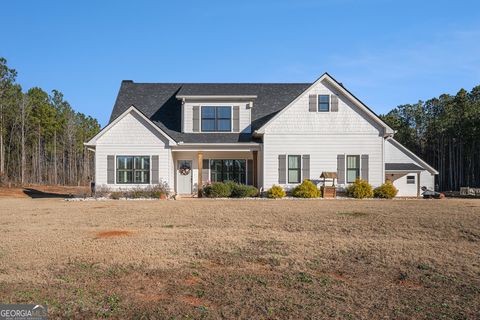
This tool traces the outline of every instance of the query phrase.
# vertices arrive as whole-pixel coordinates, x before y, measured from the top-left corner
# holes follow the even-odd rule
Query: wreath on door
[[[184,165],[183,163],[179,169],[179,171],[181,175],[188,175],[191,171],[191,169],[189,165],[184,163]]]

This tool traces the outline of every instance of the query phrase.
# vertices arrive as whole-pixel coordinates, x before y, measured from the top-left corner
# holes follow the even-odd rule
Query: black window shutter
[[[338,184],[345,184],[345,156],[344,154],[340,154],[338,155],[337,156],[337,176]]]
[[[309,179],[310,179],[310,155],[303,155],[302,158],[302,180]]]
[[[331,112],[338,112],[338,104],[339,106],[338,96],[332,94],[330,97],[331,103]]]
[[[157,155],[153,155],[152,158],[152,167],[151,174],[152,172],[151,183],[154,184],[158,184],[159,182],[159,156]]]
[[[365,155],[361,155],[361,178],[364,180],[368,181],[369,179],[369,155],[363,154]]]
[[[309,112],[317,112],[317,95],[313,94],[309,95]]]
[[[107,155],[107,184],[114,184],[115,182],[115,156],[113,155]]]
[[[240,124],[239,125],[240,110],[239,112],[240,107],[238,106],[233,106],[233,115],[232,119],[233,125],[233,132],[239,132],[239,128]]]
[[[200,116],[200,106],[193,106],[193,124],[192,131],[195,132],[199,132]]]
[[[286,155],[279,155],[278,158],[278,183],[281,184],[286,184],[287,169],[286,166]]]

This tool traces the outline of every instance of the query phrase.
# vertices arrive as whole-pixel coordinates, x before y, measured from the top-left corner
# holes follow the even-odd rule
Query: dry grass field
[[[58,199],[0,198],[0,303],[48,303],[50,318],[181,319],[480,319],[480,200],[404,200],[382,201],[329,200],[303,201],[233,201],[197,200],[163,201],[96,201],[70,202]]]

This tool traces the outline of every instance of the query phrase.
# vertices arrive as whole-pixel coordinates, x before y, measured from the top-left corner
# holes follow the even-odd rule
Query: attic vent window
[[[328,112],[330,109],[330,96],[328,95],[318,95],[318,111],[321,112]]]

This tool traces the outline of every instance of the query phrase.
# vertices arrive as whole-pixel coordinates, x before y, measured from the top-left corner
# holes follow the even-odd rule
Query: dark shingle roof
[[[406,171],[410,170],[413,171],[424,170],[423,168],[413,163],[385,163],[385,170],[390,171]]]
[[[177,142],[182,141],[186,143],[212,143],[247,142],[252,141],[251,134],[227,133],[181,133],[181,101],[177,100],[175,95],[256,95],[252,112],[252,132],[262,126],[276,114],[285,107],[312,84],[306,83],[227,83],[223,84],[213,83],[136,83],[129,81],[123,81],[110,118],[111,122],[133,105]]]

